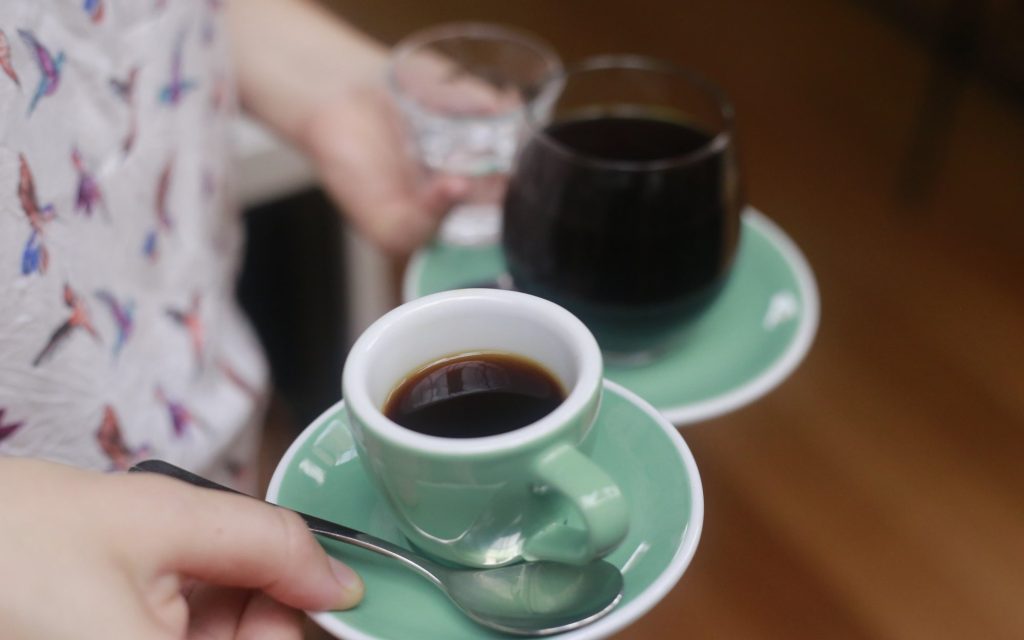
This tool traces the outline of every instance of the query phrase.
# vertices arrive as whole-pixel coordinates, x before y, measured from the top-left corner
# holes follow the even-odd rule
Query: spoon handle
[[[317,535],[357,546],[397,560],[419,573],[436,584],[440,585],[439,574],[443,569],[427,559],[413,556],[405,549],[386,541],[355,529],[295,510],[287,509],[302,517],[311,532]],[[141,462],[130,468],[128,472],[149,472],[171,477],[202,488],[212,489],[245,496],[252,497],[192,473],[165,461],[153,459]]]

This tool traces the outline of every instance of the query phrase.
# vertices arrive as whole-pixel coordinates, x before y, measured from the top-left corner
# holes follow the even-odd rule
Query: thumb
[[[140,533],[162,543],[163,570],[198,579],[212,584],[261,590],[271,597],[288,606],[308,610],[346,609],[356,605],[362,599],[364,586],[358,575],[344,564],[329,557],[316,541],[300,517],[294,513],[247,497],[191,487],[167,478],[137,477],[138,484],[147,483],[151,486],[140,489],[147,499],[167,506],[164,517],[152,519],[145,525],[156,530]]]

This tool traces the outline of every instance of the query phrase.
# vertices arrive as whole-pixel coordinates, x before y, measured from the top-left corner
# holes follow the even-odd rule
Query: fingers
[[[350,198],[349,215],[367,237],[383,250],[396,255],[406,254],[414,250],[432,237],[447,211],[467,191],[466,180],[455,177],[439,177],[431,179],[416,195],[395,192],[382,193],[375,199],[368,193],[366,198],[358,197]]]
[[[255,592],[242,589],[218,587],[202,584],[196,587],[188,596],[189,615],[187,636],[188,640],[234,640],[242,615]]]
[[[406,150],[407,141],[394,107],[385,96],[367,90],[364,94],[350,96],[330,109],[326,109],[310,121],[306,138],[308,147],[319,168],[325,187],[343,209],[352,223],[372,242],[387,252],[401,255],[411,252],[431,236],[445,214],[468,190],[466,179],[442,177],[425,181]]]
[[[395,79],[403,95],[423,109],[449,115],[493,115],[512,107],[519,97],[518,92],[511,90],[503,92],[455,60],[437,51],[427,50],[416,53],[402,62],[395,71]]]
[[[133,536],[144,541],[153,558],[157,558],[156,571],[192,577],[211,584],[258,589],[288,606],[310,610],[349,608],[362,599],[363,583],[351,569],[329,558],[297,515],[250,498],[192,487],[170,479],[141,475],[127,478],[138,500],[148,501],[150,512],[154,503],[162,507],[153,517],[134,522]]]
[[[235,640],[301,640],[302,634],[302,613],[294,609],[289,608],[262,594],[257,593],[253,595],[243,613],[238,625]]]
[[[301,640],[303,612],[283,605],[262,593],[246,590],[202,585],[189,598],[189,607],[191,614],[187,635],[187,640]]]

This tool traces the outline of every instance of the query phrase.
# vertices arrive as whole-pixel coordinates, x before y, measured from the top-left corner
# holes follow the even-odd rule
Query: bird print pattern
[[[183,67],[184,44],[186,32],[182,31],[174,48],[171,59],[170,80],[160,89],[160,102],[170,106],[177,106],[190,91],[196,88],[197,83],[193,80],[184,78]]]
[[[0,288],[5,302],[0,309],[0,454],[41,456],[107,471],[123,470],[144,456],[165,457],[230,484],[257,477],[244,466],[255,461],[256,429],[264,402],[267,372],[256,338],[232,299],[241,219],[227,209],[231,199],[224,191],[230,149],[226,133],[236,105],[223,33],[223,3],[216,0],[70,0],[5,0],[0,3],[0,112],[9,119],[0,125]],[[87,59],[80,44],[93,34]]]
[[[111,292],[104,290],[96,291],[95,297],[106,307],[113,320],[115,328],[115,338],[113,344],[113,358],[117,357],[132,334],[134,325],[134,302],[130,300],[120,302]]]
[[[146,444],[136,447],[130,447],[126,442],[121,428],[119,416],[112,405],[108,404],[103,407],[102,419],[96,433],[96,440],[100,447],[111,463],[111,471],[124,471],[131,467],[134,463],[143,459],[149,455],[150,447]]]
[[[143,254],[152,261],[156,260],[158,256],[158,243],[160,236],[169,233],[173,226],[171,215],[168,209],[168,199],[173,173],[173,160],[169,160],[165,165],[159,176],[156,192],[154,211],[156,219],[155,224],[151,230],[147,232],[143,245]]]
[[[134,95],[136,80],[139,70],[137,66],[129,70],[124,80],[117,78],[110,78],[109,83],[114,93],[129,109],[127,128],[121,143],[121,150],[126,155],[131,151],[136,138],[138,127]]]
[[[71,155],[72,163],[78,175],[78,185],[74,212],[83,213],[88,216],[92,216],[94,208],[102,207],[102,195],[98,182],[86,166],[81,154],[77,148],[73,148]]]
[[[38,366],[52,356],[56,350],[70,338],[76,329],[85,331],[99,342],[99,335],[92,323],[90,314],[85,302],[69,285],[65,284],[63,291],[64,304],[70,309],[70,313],[66,319],[57,326],[50,336],[45,345],[32,362],[33,366]]]
[[[52,95],[57,91],[60,83],[61,72],[65,58],[63,51],[58,52],[56,56],[51,55],[50,51],[38,41],[32,32],[19,29],[18,34],[29,48],[35,60],[40,73],[40,78],[36,89],[28,108],[28,114],[31,115],[35,110],[40,100],[44,97]]]
[[[25,423],[21,421],[13,422],[15,421],[9,422],[5,420],[6,408],[0,407],[0,442],[2,442],[21,428]]]
[[[196,365],[197,370],[201,368],[204,360],[204,339],[203,324],[200,310],[201,296],[197,293],[192,296],[190,305],[187,309],[171,308],[166,309],[167,316],[187,333]]]
[[[83,9],[89,17],[92,22],[97,24],[103,21],[105,13],[105,5],[104,0],[84,0]]]
[[[6,75],[12,81],[20,88],[20,80],[18,75],[11,62],[11,48],[6,35],[2,29],[0,29],[0,67]]]
[[[34,273],[42,274],[46,272],[49,261],[49,254],[43,240],[46,224],[56,216],[53,203],[40,206],[36,191],[33,174],[24,155],[19,155],[19,179],[17,191],[21,207],[27,217],[30,228],[30,234],[22,252],[21,265],[21,271],[23,275]]]

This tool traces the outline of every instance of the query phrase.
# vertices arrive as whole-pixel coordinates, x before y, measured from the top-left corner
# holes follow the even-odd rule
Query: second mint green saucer
[[[763,396],[787,378],[805,357],[816,332],[819,314],[819,297],[813,273],[797,246],[776,224],[756,210],[749,208],[743,213],[741,240],[732,274],[718,297],[687,334],[686,340],[678,343],[652,362],[635,367],[605,363],[605,377],[626,386],[648,401],[677,426],[701,421],[735,410]],[[434,244],[416,253],[404,277],[403,296],[406,301],[432,293],[470,286],[502,275],[505,269],[500,247],[462,247]]]

